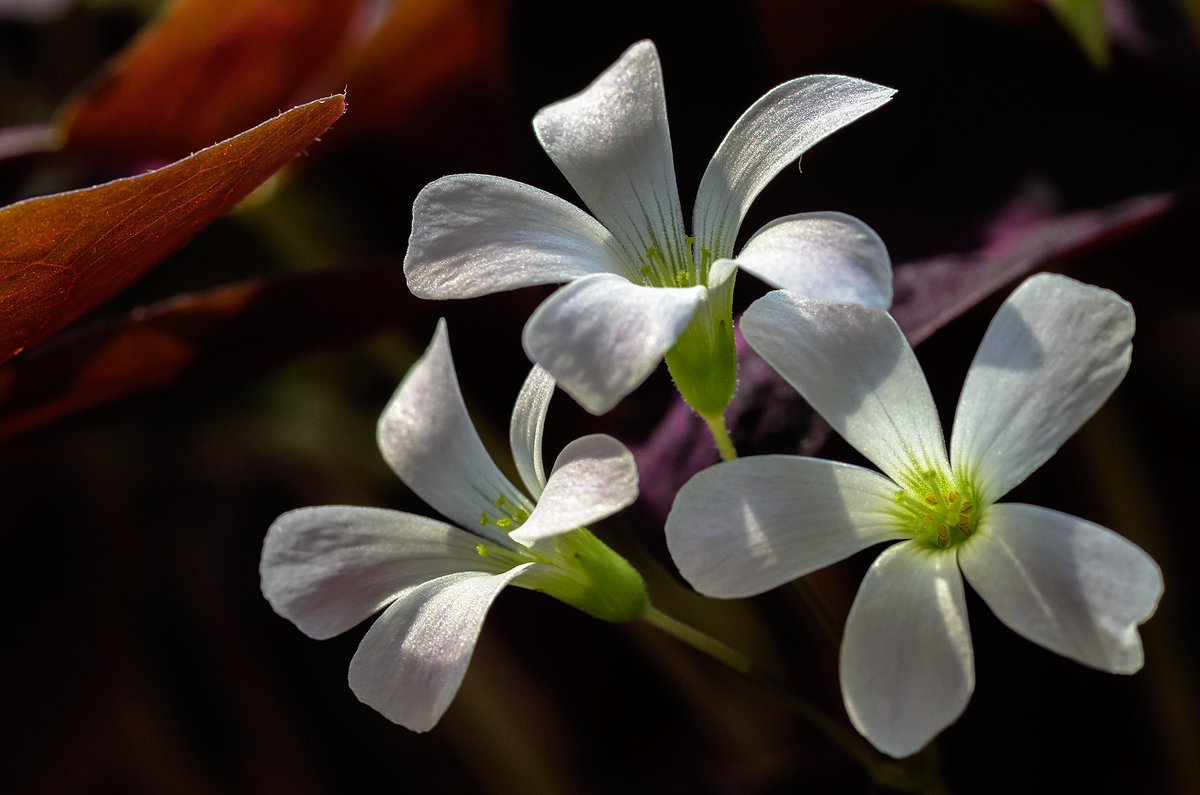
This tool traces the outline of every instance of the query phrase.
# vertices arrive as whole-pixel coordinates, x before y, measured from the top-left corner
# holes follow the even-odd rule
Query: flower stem
[[[708,426],[723,461],[729,461],[739,458],[725,425],[723,414],[711,414],[699,413]]]
[[[819,731],[863,767],[877,785],[911,792],[941,793],[945,790],[929,757],[924,753],[902,760],[890,759],[877,752],[862,738],[850,728],[794,693],[776,678],[764,671],[747,656],[705,633],[647,604],[642,619],[679,640],[727,665],[770,694]]]

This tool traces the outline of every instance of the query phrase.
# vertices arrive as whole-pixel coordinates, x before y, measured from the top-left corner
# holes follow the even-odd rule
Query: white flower
[[[911,348],[890,316],[867,308],[826,303],[776,291],[752,305],[741,321],[746,338],[848,441],[884,472],[799,456],[765,456],[724,463],[700,473],[681,489],[667,522],[667,544],[682,573],[701,593],[738,598],[762,592],[884,541],[901,541],[883,551],[865,577],[848,616],[840,658],[840,674],[845,706],[854,725],[879,749],[898,758],[917,751],[963,712],[974,685],[973,654],[965,610],[963,575],[1006,626],[1058,654],[1105,671],[1132,674],[1144,662],[1137,626],[1153,614],[1164,585],[1157,565],[1141,549],[1106,528],[1046,508],[995,502],[1045,462],[1101,405],[1121,381],[1129,365],[1134,321],[1131,307],[1111,292],[1052,275],[1038,275],[1021,284],[996,314],[966,376],[948,453],[929,389]]]
[[[734,271],[738,266],[777,286],[831,300],[887,308],[891,301],[891,265],[881,240],[859,220],[837,213],[813,213],[783,217],[761,229],[733,260],[735,239],[747,208],[768,181],[823,137],[885,103],[894,91],[850,77],[819,75],[792,80],[768,92],[739,119],[721,143],[701,181],[693,213],[693,237],[686,235],[675,177],[659,59],[651,41],[637,43],[581,93],[542,109],[533,120],[540,143],[596,217],[545,191],[499,177],[469,174],[449,176],[427,185],[414,201],[412,233],[403,268],[411,291],[424,299],[468,298],[530,285],[569,282],[539,306],[523,330],[525,352],[589,411],[603,414],[642,382],[665,356],[682,394],[699,412],[719,416],[732,395],[736,377],[731,308]],[[703,120],[703,102],[697,102],[691,124]]]
[[[576,440],[563,449],[547,481],[540,453],[543,422],[555,382],[537,367],[527,379],[513,413],[510,440],[520,477],[533,500],[512,485],[490,459],[466,412],[452,362],[444,320],[428,349],[407,374],[379,420],[378,439],[383,455],[404,482],[425,501],[460,526],[398,511],[342,506],[308,507],[283,514],[267,531],[261,562],[262,590],[273,608],[314,639],[335,637],[383,608],[383,612],[363,638],[350,666],[349,683],[357,697],[392,720],[418,732],[432,728],[447,709],[464,676],[486,612],[501,589],[510,584],[545,592],[600,618],[619,622],[640,617],[645,607],[644,584],[635,570],[582,527],[620,510],[637,498],[637,474],[630,451],[609,436],[595,435]]]

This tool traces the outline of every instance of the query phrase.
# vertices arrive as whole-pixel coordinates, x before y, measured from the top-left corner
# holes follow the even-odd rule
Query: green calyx
[[[534,559],[545,565],[534,566],[514,580],[514,585],[545,593],[594,617],[610,622],[626,622],[640,618],[645,611],[647,602],[645,584],[640,574],[628,562],[583,527],[533,544]]]
[[[732,268],[720,284],[709,284],[707,296],[696,311],[688,325],[665,356],[669,371],[680,394],[691,407],[703,416],[720,416],[731,400],[736,387],[737,363],[732,314],[733,273]]]

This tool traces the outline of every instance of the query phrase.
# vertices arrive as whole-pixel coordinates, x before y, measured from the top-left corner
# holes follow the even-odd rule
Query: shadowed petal
[[[629,48],[620,58],[581,93],[543,108],[535,116],[534,127],[541,144],[589,208],[621,244],[629,261],[638,269],[652,246],[668,261],[684,262],[682,216],[675,176],[659,59],[652,41],[641,41]]]
[[[715,259],[732,255],[738,230],[748,208],[764,186],[787,165],[829,134],[887,102],[895,90],[854,78],[832,75],[814,75],[793,80],[779,86],[764,95],[740,117],[719,146],[702,179],[695,204],[693,229],[701,245],[709,246]]]
[[[649,376],[686,326],[705,294],[704,287],[678,288],[656,288],[633,284],[620,277],[602,274],[579,279],[561,288],[538,307],[524,328],[523,345],[529,357],[550,372],[561,387],[593,414],[605,413]]]
[[[1155,562],[1140,548],[1111,530],[1062,513],[1029,505],[998,504],[987,507],[976,535],[959,549],[959,561],[967,580],[1006,625],[1037,644],[1089,666],[1115,673],[1132,673],[1142,668],[1143,654],[1137,626],[1151,617],[1163,592],[1162,574]]]
[[[926,549],[910,541],[887,548],[867,572],[847,619],[840,659],[840,673],[845,706],[855,727],[881,751],[898,758],[917,752],[961,715],[974,687],[973,651],[968,627],[962,580],[954,554]]]
[[[632,504],[638,493],[638,477],[633,455],[624,445],[610,436],[597,434],[577,439],[566,446],[558,457],[550,477],[534,511],[526,522],[510,534],[512,539],[526,545],[601,520]]]
[[[628,271],[609,232],[587,213],[554,195],[518,182],[488,175],[464,174],[445,177],[427,185],[418,195],[413,206],[413,227],[403,265],[408,287],[417,297],[434,299],[469,298],[530,285],[563,282],[591,273]]]
[[[500,472],[488,454],[467,414],[452,361],[445,321],[439,320],[434,337],[428,349],[409,371],[386,407],[378,423],[377,440],[384,457],[408,487],[431,506],[460,525],[486,536],[506,547],[513,546],[504,534],[480,525],[482,514],[496,515],[496,499],[503,495],[512,505],[531,511],[534,506]]]
[[[719,598],[738,598],[757,594],[824,567],[879,542],[902,537],[893,514],[896,485],[879,474],[862,468],[818,459],[774,455],[732,460],[699,472],[680,489],[666,522],[666,540],[671,554],[683,577],[700,593]]]
[[[466,572],[448,575],[403,592],[366,633],[349,667],[349,685],[358,698],[394,722],[421,733],[432,728],[448,708],[463,679],[487,612],[498,593],[515,577],[533,564],[523,564],[501,574]]]
[[[743,315],[741,329],[747,341],[851,444],[897,482],[915,490],[925,485],[912,480],[916,473],[933,471],[949,473],[940,423],[929,389],[917,360],[894,320],[888,314],[856,305],[832,304],[777,290],[756,301]]]
[[[1131,306],[1114,293],[1054,274],[1040,274],[1025,281],[1003,304],[990,325],[966,377],[954,423],[951,446],[954,469],[967,475],[975,484],[982,502],[996,501],[1044,463],[1104,403],[1123,378],[1130,364],[1134,318]]]
[[[510,423],[510,446],[515,464],[522,482],[535,501],[539,498],[546,483],[541,449],[544,423],[549,403],[555,389],[555,380],[539,365],[534,365],[522,386],[514,407]]]
[[[497,570],[497,564],[477,554],[478,537],[439,521],[397,511],[341,506],[323,506],[287,511],[272,524],[265,538],[260,567],[262,591],[274,609],[311,637],[322,640],[337,635],[378,611],[403,589],[453,572]]]
[[[892,270],[887,250],[877,234],[861,221],[851,216],[834,212],[819,212],[788,216],[772,222],[757,232],[737,256],[736,261],[741,268],[777,287],[799,294],[833,303],[852,303],[887,311],[892,302]]]

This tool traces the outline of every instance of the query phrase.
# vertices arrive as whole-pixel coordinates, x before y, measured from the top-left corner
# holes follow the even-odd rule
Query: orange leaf
[[[176,159],[242,131],[294,102],[298,91],[314,74],[319,74],[338,47],[359,0],[176,0],[93,80],[60,110],[60,122],[67,134],[66,145],[71,150],[110,158],[142,160],[149,158]]]
[[[28,200],[0,209],[0,362],[47,339],[69,323],[119,293],[298,154],[343,114],[345,106],[343,94],[302,105],[235,137],[161,169],[87,189]]]

